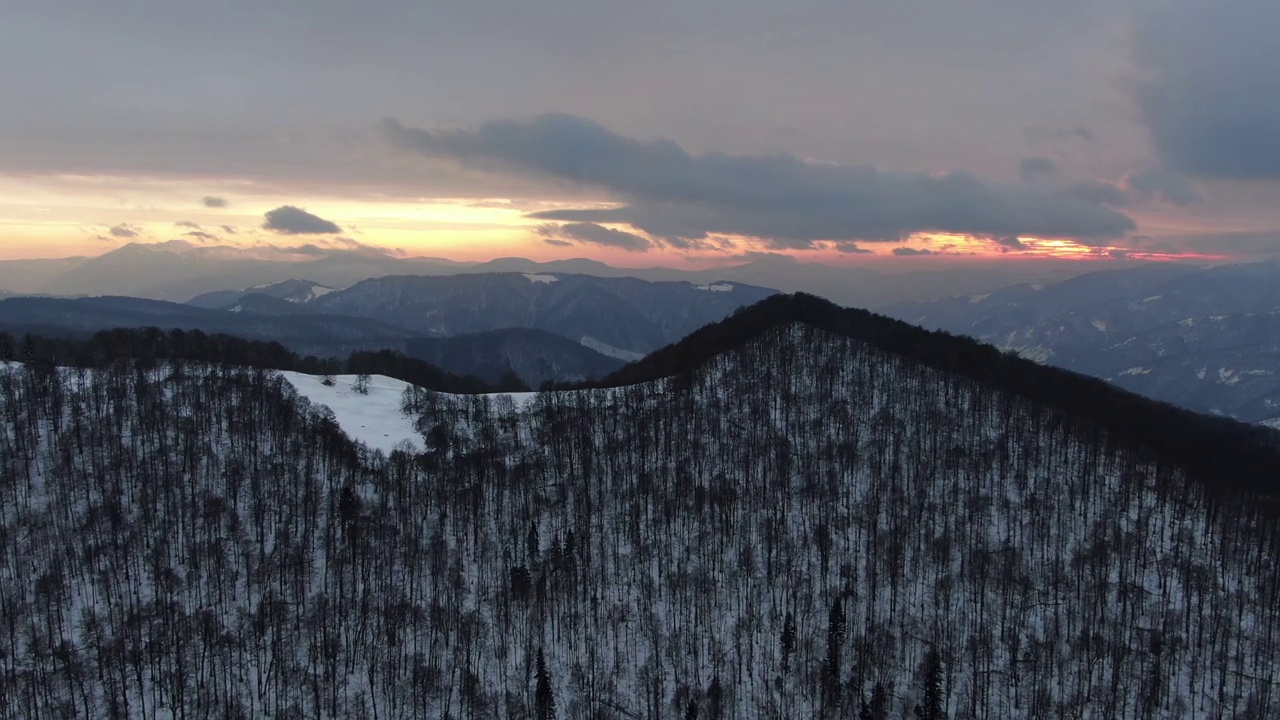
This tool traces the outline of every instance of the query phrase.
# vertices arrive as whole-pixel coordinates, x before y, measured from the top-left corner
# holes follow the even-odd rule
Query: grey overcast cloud
[[[71,253],[127,228],[142,240],[169,240],[162,229],[185,219],[244,231],[211,234],[212,242],[287,242],[277,235],[363,228],[362,242],[429,254],[552,252],[644,256],[651,263],[764,250],[873,257],[899,247],[982,255],[1147,253],[1249,259],[1279,252],[1280,59],[1268,37],[1280,14],[1272,2],[1086,1],[652,2],[613,5],[573,0],[545,2],[188,2],[53,0],[10,8],[0,31],[0,86],[9,102],[0,122],[0,179],[10,196],[0,207],[7,256]],[[314,221],[279,210],[305,208]]]

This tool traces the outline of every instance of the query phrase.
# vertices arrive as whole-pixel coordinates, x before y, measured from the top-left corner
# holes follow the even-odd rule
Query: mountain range
[[[1280,415],[1280,263],[1257,263],[1208,267],[1162,264],[1088,274],[1047,286],[1022,284],[980,295],[898,305],[888,310],[889,314],[923,326],[968,335],[1034,359],[1110,380],[1119,386],[1186,407],[1255,422],[1276,422]]]
[[[683,282],[652,283],[632,278],[605,278],[562,274],[490,273],[433,277],[401,276],[367,280],[338,291],[310,281],[294,280],[237,291],[222,291],[201,295],[188,304],[125,297],[55,298],[16,297],[0,300],[0,331],[80,336],[115,328],[180,328],[277,342],[302,355],[343,358],[353,352],[388,349],[428,361],[458,375],[474,375],[492,384],[511,372],[535,388],[548,381],[562,382],[600,376],[775,292],[730,282],[699,286]]]
[[[0,716],[228,717],[921,718],[1267,718],[1278,712],[1280,584],[1275,581],[1280,432],[1176,408],[964,339],[802,296],[774,295],[630,366],[595,388],[516,395],[450,395],[376,378],[323,378],[125,356],[74,372],[43,363],[0,369],[1,496],[0,603],[12,632],[0,632]]]
[[[245,248],[173,240],[161,243],[129,243],[100,256],[47,260],[0,261],[0,287],[14,292],[66,296],[119,295],[184,302],[203,294],[305,278],[330,288],[344,288],[366,279],[392,275],[449,275],[472,273],[586,274],[601,277],[634,277],[655,282],[678,281],[705,284],[728,281],[777,289],[786,292],[810,292],[847,306],[880,307],[899,302],[932,299],[953,294],[985,292],[1021,280],[1051,282],[1079,273],[1078,264],[1064,262],[1022,263],[1006,267],[957,265],[944,269],[889,273],[860,266],[842,267],[800,262],[780,254],[759,254],[727,259],[719,267],[693,271],[661,267],[619,268],[586,258],[537,262],[521,258],[499,258],[484,262],[459,262],[441,258],[402,257],[370,248],[320,247],[308,244],[286,249],[269,246]]]

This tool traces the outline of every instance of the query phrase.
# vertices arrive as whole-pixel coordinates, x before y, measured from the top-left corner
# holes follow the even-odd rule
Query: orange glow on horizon
[[[1098,248],[1065,238],[1019,238],[1020,247],[1003,246],[993,239],[948,233],[920,233],[900,243],[853,241],[857,252],[840,252],[841,243],[820,241],[805,249],[782,248],[757,238],[715,235],[700,249],[674,249],[654,239],[654,248],[641,252],[581,243],[566,246],[547,243],[537,230],[545,222],[528,216],[535,211],[559,208],[612,207],[609,203],[586,204],[533,199],[309,196],[302,198],[248,181],[214,181],[127,177],[72,176],[21,177],[0,175],[0,259],[43,258],[104,254],[130,241],[150,243],[179,239],[198,245],[225,245],[242,248],[313,244],[343,247],[333,236],[282,235],[262,229],[263,213],[282,205],[295,205],[341,226],[341,238],[408,256],[429,256],[476,262],[507,256],[520,256],[539,261],[587,257],[619,267],[669,266],[696,269],[745,261],[744,253],[779,253],[803,262],[844,265],[920,262],[1011,262],[1048,259],[1082,261],[1117,259],[1222,261],[1233,259],[1228,255],[1185,252],[1147,252],[1119,241]],[[228,199],[225,207],[205,207],[200,199],[208,194]],[[613,229],[644,235],[630,226],[610,224]]]

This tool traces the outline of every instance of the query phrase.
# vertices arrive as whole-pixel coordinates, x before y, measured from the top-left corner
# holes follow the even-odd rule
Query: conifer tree
[[[797,634],[793,613],[788,612],[785,619],[784,626],[781,637],[782,668],[785,674],[789,669],[789,660],[795,649]]]
[[[829,615],[828,643],[826,660],[824,670],[826,686],[829,702],[832,707],[838,705],[840,697],[840,651],[846,631],[846,620],[844,610],[838,599],[832,604]]]
[[[546,669],[543,651],[540,647],[537,657],[537,683],[535,693],[535,717],[539,720],[554,720],[556,713],[556,705],[549,675]]]
[[[922,720],[945,720],[945,714],[943,692],[942,662],[940,654],[937,649],[931,647],[926,657],[923,683],[924,695],[923,702],[915,706],[915,714]]]

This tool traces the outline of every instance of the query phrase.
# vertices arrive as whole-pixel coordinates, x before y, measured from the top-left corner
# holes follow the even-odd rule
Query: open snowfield
[[[414,420],[400,409],[401,396],[409,383],[381,375],[370,375],[367,395],[355,390],[357,375],[335,375],[333,386],[325,386],[322,377],[282,370],[281,375],[303,396],[315,404],[327,406],[333,413],[341,429],[352,439],[388,454],[399,443],[407,441],[417,450],[423,449],[422,439],[415,429]]]
[[[422,437],[415,428],[415,419],[402,411],[401,402],[403,394],[409,383],[382,375],[370,375],[367,395],[356,391],[357,375],[334,375],[334,386],[325,386],[323,377],[282,370],[281,375],[293,386],[298,393],[316,405],[323,405],[332,410],[340,427],[351,439],[388,454],[398,443],[407,442],[416,450],[424,450]],[[504,394],[512,398],[517,408],[524,408],[537,396],[534,392]]]

